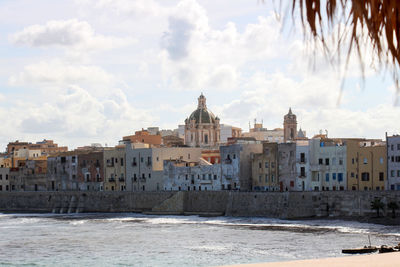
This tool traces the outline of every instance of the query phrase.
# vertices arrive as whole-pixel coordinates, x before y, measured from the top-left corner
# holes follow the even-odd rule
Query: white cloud
[[[70,20],[59,20],[49,21],[43,25],[35,25],[29,26],[18,32],[10,36],[9,40],[13,43],[19,45],[23,45],[33,47],[60,47],[68,49],[82,50],[87,51],[92,51],[108,49],[129,45],[136,41],[132,38],[122,38],[100,35],[102,34],[96,34],[88,22],[72,19]]]
[[[38,84],[46,85],[47,84],[67,85],[72,84],[88,83],[95,84],[106,84],[108,85],[116,81],[115,80],[114,76],[101,68],[102,67],[91,65],[80,65],[66,62],[66,60],[56,59],[51,59],[53,60],[42,61],[25,66],[23,71],[17,74],[13,75],[9,78],[9,84],[12,86],[16,86]]]

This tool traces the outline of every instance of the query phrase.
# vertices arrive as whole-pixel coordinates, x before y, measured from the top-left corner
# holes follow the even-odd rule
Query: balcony
[[[307,163],[307,159],[303,158],[297,158],[296,161],[296,163],[302,164],[306,164]]]
[[[107,160],[107,167],[114,167],[114,163],[112,162],[108,162]]]
[[[120,177],[119,180],[120,182],[124,182],[126,180],[122,177]]]
[[[232,160],[230,159],[225,159],[224,162],[226,164],[231,164],[232,162]]]
[[[109,178],[108,181],[111,182],[115,182],[115,178]]]

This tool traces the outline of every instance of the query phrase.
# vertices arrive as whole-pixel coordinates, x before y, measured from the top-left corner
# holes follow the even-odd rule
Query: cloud
[[[72,19],[70,20],[57,20],[49,21],[43,25],[32,25],[25,28],[21,31],[10,36],[9,40],[13,43],[17,45],[46,48],[47,47],[59,47],[69,49],[92,51],[109,49],[129,45],[136,41],[132,38],[122,38],[100,35],[102,34],[96,34],[88,22]]]
[[[169,31],[165,33],[162,39],[162,47],[166,49],[169,55],[172,60],[178,60],[183,58],[187,56],[188,52],[188,46],[190,39],[190,34],[194,27],[191,23],[185,20],[180,19],[176,18],[169,18]]]
[[[97,84],[112,84],[115,80],[113,75],[107,72],[98,66],[92,65],[87,65],[73,64],[60,59],[50,59],[52,60],[42,61],[25,66],[23,71],[10,77],[8,83],[12,86],[16,86],[38,84],[62,84],[64,85],[86,83]]]
[[[118,89],[111,90],[108,96],[103,98],[92,95],[86,90],[78,86],[71,86],[62,90],[60,94],[54,99],[48,99],[39,104],[31,103],[25,106],[25,112],[18,114],[11,119],[16,121],[17,131],[24,133],[25,135],[34,134],[50,134],[61,139],[80,139],[106,141],[110,143],[115,143],[125,134],[131,133],[136,129],[141,127],[143,123],[149,124],[154,120],[153,116],[149,115],[146,111],[133,108],[127,99],[122,90]],[[15,109],[19,109],[22,102]],[[10,110],[11,113],[16,110]]]

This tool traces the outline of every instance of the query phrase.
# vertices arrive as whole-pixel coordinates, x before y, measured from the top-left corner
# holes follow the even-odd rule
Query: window
[[[391,148],[392,152],[394,149],[394,145],[392,143]]]
[[[343,181],[343,173],[338,173],[338,181],[341,182]]]
[[[332,180],[336,180],[336,173],[333,173],[332,176]]]
[[[121,158],[120,161],[121,166],[125,165],[124,164],[123,158]]]
[[[214,180],[217,180],[217,175],[214,175]]]
[[[332,165],[336,165],[336,158],[334,156],[332,159]]]
[[[329,158],[326,158],[325,161],[325,165],[327,165],[328,167],[329,163]]]
[[[0,174],[0,180],[2,180],[2,174]]]
[[[205,176],[207,175],[203,174],[202,176],[202,180],[205,180]]]
[[[364,158],[363,160],[363,164],[367,164],[368,162],[367,158]]]
[[[393,170],[391,170],[391,177],[395,177],[395,171]]]
[[[397,144],[397,150],[400,150],[400,144]]]
[[[265,174],[265,182],[268,183],[268,174]]]
[[[260,161],[259,163],[259,167],[261,170],[262,166],[262,163]]]
[[[364,181],[369,181],[369,173],[367,172],[363,172],[361,175],[361,180]]]
[[[305,173],[305,167],[301,167],[300,170],[300,175],[301,177],[305,177],[306,176]]]
[[[354,158],[352,158],[352,164],[356,163],[354,162]]]
[[[290,181],[290,187],[294,187],[294,181]]]
[[[7,181],[8,179],[8,175],[7,173],[5,178],[6,178]]]
[[[397,170],[397,177],[400,177],[400,170]],[[6,176],[6,178],[7,178],[7,177]]]
[[[265,168],[269,168],[268,163],[266,160],[265,164]]]
[[[271,181],[273,184],[274,180],[274,174],[271,174]]]
[[[236,159],[236,154],[233,154],[233,159]]]
[[[329,178],[330,174],[328,173],[326,173],[326,182],[329,182]]]
[[[300,153],[300,161],[301,163],[305,163],[305,153]]]
[[[151,178],[151,173],[149,173],[148,176],[148,178]]]
[[[141,163],[143,163],[143,157],[140,158]]]
[[[261,174],[259,177],[259,183],[261,183]]]
[[[383,172],[379,172],[379,181],[384,181],[384,173]]]
[[[380,164],[383,164],[384,162],[384,161],[383,157],[380,157]]]
[[[273,161],[271,164],[271,168],[275,168],[275,163]]]
[[[323,159],[321,158],[319,158],[319,165],[323,165]]]
[[[351,177],[354,178],[354,172],[351,172]]]
[[[212,175],[210,173],[208,176],[209,180],[212,180]]]

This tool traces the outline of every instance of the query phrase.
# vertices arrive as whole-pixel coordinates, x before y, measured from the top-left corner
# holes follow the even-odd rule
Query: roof
[[[214,114],[206,109],[201,108],[199,109],[195,109],[197,110],[193,111],[189,118],[189,121],[194,120],[195,120],[196,123],[215,123],[215,118]]]

